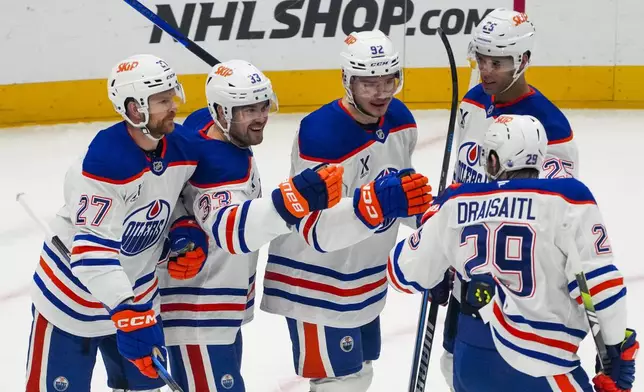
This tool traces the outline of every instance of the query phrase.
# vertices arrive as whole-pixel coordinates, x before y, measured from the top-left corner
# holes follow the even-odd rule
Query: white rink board
[[[354,25],[387,29],[404,56],[405,67],[446,67],[442,45],[434,29],[442,24],[448,31],[459,65],[465,65],[465,53],[472,24],[489,9],[501,6],[513,8],[514,0],[407,0],[407,18],[403,13],[404,0],[222,0],[191,3],[181,0],[143,0],[144,4],[153,10],[171,10],[178,23],[190,22],[189,37],[220,59],[244,58],[267,70],[335,69],[338,65],[338,51],[344,36]],[[3,60],[0,85],[6,84],[70,80],[103,79],[115,62],[132,54],[144,52],[154,53],[170,62],[179,74],[205,73],[210,68],[165,34],[158,43],[150,43],[153,33],[152,24],[121,0],[88,0],[83,2],[68,0],[31,0],[27,3],[20,1],[6,1],[0,14],[0,44]],[[644,2],[637,0],[526,0],[527,13],[537,26],[537,41],[534,59],[535,65],[644,65],[644,50],[641,37],[640,16],[644,11]],[[228,11],[233,22],[218,22],[226,26],[208,26],[209,18],[223,17]],[[318,13],[328,13],[327,23],[312,24]]]

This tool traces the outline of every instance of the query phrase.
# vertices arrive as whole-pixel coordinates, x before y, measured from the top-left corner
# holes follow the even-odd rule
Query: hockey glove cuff
[[[626,391],[630,391],[633,385],[635,370],[635,361],[637,353],[639,349],[639,343],[636,339],[636,332],[631,329],[626,329],[626,339],[620,344],[606,347],[610,364],[605,368],[603,373],[599,372],[599,358],[596,358],[596,370],[598,374],[593,378],[593,382],[597,391],[601,392]]]
[[[208,250],[208,235],[201,228],[192,216],[178,218],[173,224],[169,231],[170,253],[170,257],[168,263],[168,273],[175,279],[181,280],[190,279],[194,277],[202,270],[207,258]]]

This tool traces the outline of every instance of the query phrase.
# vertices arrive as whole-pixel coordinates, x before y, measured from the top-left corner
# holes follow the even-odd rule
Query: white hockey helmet
[[[503,8],[498,8],[489,13],[477,26],[474,30],[472,36],[472,40],[469,47],[469,55],[470,59],[475,59],[476,52],[482,55],[497,57],[512,57],[514,68],[513,83],[517,80],[522,73],[528,68],[529,62],[521,69],[523,55],[528,51],[532,53],[534,44],[535,28],[526,14]]]
[[[116,111],[131,125],[141,129],[147,135],[151,137],[147,128],[150,116],[149,109],[149,96],[174,89],[178,97],[185,103],[185,96],[183,88],[178,81],[175,71],[163,60],[155,56],[147,54],[142,54],[129,57],[113,67],[108,80],[108,95]],[[138,111],[143,114],[144,120],[139,123],[135,123],[126,115],[126,103],[127,99],[134,99],[139,105]]]
[[[233,108],[268,101],[269,105],[268,110],[269,114],[277,112],[279,108],[277,98],[272,88],[271,81],[257,68],[249,62],[242,60],[229,60],[215,65],[208,76],[205,89],[208,106],[213,119],[222,130],[227,138],[233,118]],[[223,127],[217,118],[216,107],[221,107],[228,126]]]
[[[503,173],[507,171],[514,171],[527,168],[533,168],[541,172],[547,149],[547,136],[543,125],[535,117],[527,115],[501,115],[493,122],[485,133],[481,151],[480,164],[485,166],[487,172],[487,161],[490,154],[493,150],[499,158],[500,170],[495,175],[487,173],[492,179],[496,179]]]
[[[344,39],[344,47],[341,53],[341,65],[343,81],[343,85],[346,91],[349,103],[355,106],[353,95],[351,88],[351,82],[353,77],[362,77],[396,75],[399,80],[398,85],[394,93],[394,95],[401,91],[403,84],[403,72],[398,52],[395,51],[392,40],[379,30],[372,31],[352,32]]]

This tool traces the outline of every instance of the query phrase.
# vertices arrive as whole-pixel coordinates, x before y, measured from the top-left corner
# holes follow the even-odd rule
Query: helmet
[[[532,168],[541,171],[547,148],[547,137],[543,125],[534,117],[526,115],[501,115],[494,121],[486,132],[481,150],[481,164],[487,166],[487,159],[493,150],[499,158],[500,168],[499,172],[494,175],[487,173],[491,178],[496,179],[505,171],[515,171],[527,168]]]
[[[513,78],[513,83],[527,69],[527,65],[521,70],[522,57],[525,53],[533,50],[534,42],[535,28],[526,14],[502,8],[498,8],[489,13],[477,26],[474,31],[472,40],[469,47],[469,57],[474,60],[476,52],[482,55],[498,57],[504,57],[509,56],[513,58],[515,72]]]
[[[351,88],[351,79],[355,76],[374,76],[397,75],[400,80],[394,95],[401,91],[403,83],[403,73],[398,52],[395,52],[392,41],[380,30],[371,31],[353,32],[346,37],[344,41],[345,46],[341,54],[342,62],[341,66],[343,78],[343,84],[346,91],[349,102],[355,106],[353,95]]]
[[[108,80],[108,95],[116,111],[131,125],[142,129],[145,134],[150,135],[146,128],[149,121],[149,97],[154,94],[174,89],[181,100],[185,103],[185,96],[182,86],[178,81],[175,71],[163,60],[153,55],[143,54],[129,57],[113,67]],[[144,120],[139,123],[134,123],[126,114],[126,104],[127,99],[134,99],[139,105],[138,111],[143,114]]]
[[[214,66],[209,75],[205,87],[207,102],[211,116],[227,137],[233,117],[233,108],[254,104],[265,101],[270,101],[270,113],[276,112],[278,108],[277,97],[273,91],[271,81],[257,68],[249,62],[241,60],[230,60]],[[223,127],[217,118],[216,110],[217,106],[221,107],[228,126]]]

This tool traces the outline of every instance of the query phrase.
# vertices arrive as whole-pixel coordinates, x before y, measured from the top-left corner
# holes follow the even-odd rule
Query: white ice
[[[43,235],[15,201],[16,192],[26,192],[38,213],[49,220],[63,203],[62,184],[65,171],[74,158],[81,154],[95,133],[109,123],[84,124],[27,127],[0,130],[0,223],[0,318],[0,336],[2,352],[0,356],[0,376],[3,391],[24,391],[26,359],[31,320],[28,286],[39,255]],[[644,297],[644,261],[641,232],[644,221],[644,190],[643,159],[640,149],[644,144],[644,111],[595,111],[571,110],[566,112],[571,122],[580,151],[581,177],[593,192],[603,213],[611,238],[617,264],[625,276],[628,287],[629,325],[644,334],[644,315],[639,313],[643,307],[638,301]],[[308,392],[307,382],[294,376],[289,337],[285,319],[256,310],[255,320],[243,329],[244,341],[243,375],[249,391],[274,392]],[[404,295],[390,290],[382,321],[383,343],[381,357],[375,364],[375,376],[371,391],[406,392],[414,341],[420,297]],[[263,144],[255,148],[265,194],[288,175],[291,141],[302,115],[279,114],[270,119]],[[431,184],[437,189],[448,121],[448,111],[415,111],[419,127],[419,142],[414,159],[415,168],[430,177]],[[437,337],[430,362],[428,392],[447,391],[438,366],[438,359],[442,349],[442,324],[445,310],[441,307]],[[580,350],[583,366],[590,375],[594,370],[594,346],[591,338],[586,338]],[[95,368],[93,391],[107,391],[105,374],[100,359]],[[640,359],[635,391],[644,391],[644,359]],[[263,248],[258,269],[258,283],[260,287],[267,253]],[[114,159],[120,154],[115,150]]]

